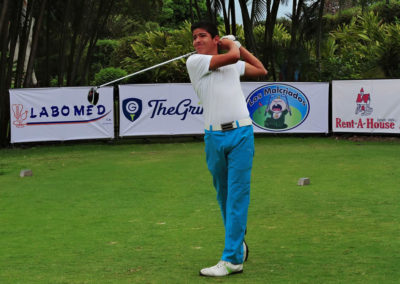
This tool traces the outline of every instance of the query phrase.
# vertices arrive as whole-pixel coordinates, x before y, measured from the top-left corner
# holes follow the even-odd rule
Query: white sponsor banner
[[[400,85],[400,80],[351,80],[347,81],[332,81],[332,128],[333,132],[351,132],[374,133],[400,133],[400,97],[399,93]]]
[[[114,138],[113,100],[113,87],[108,87],[99,89],[99,102],[95,105],[91,105],[87,99],[90,87],[70,87],[66,88],[46,88],[24,89],[10,89],[10,107],[11,143],[41,141],[56,141],[105,138]]]
[[[247,82],[242,84],[242,88],[244,92],[251,119],[252,117],[255,133],[261,133],[265,132],[272,133],[328,133],[329,129],[328,121],[329,111],[329,83],[325,82],[321,83],[309,82],[296,82],[272,83]]]
[[[204,133],[204,128],[203,109],[193,89],[191,84],[140,84],[136,85],[119,85],[120,124],[120,136],[172,135],[181,134],[199,134]]]
[[[120,136],[172,135],[185,134],[204,134],[204,127],[203,110],[191,84],[145,84],[143,85],[125,85],[119,86],[120,108]],[[328,107],[329,83],[277,83],[243,82],[242,87],[253,123],[254,130],[258,133],[267,132],[315,133],[328,133]]]

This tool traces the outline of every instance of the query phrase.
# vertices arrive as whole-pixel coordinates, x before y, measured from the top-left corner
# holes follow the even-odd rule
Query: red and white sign
[[[381,133],[400,133],[400,80],[353,80],[349,81],[332,81],[332,128],[333,132]]]

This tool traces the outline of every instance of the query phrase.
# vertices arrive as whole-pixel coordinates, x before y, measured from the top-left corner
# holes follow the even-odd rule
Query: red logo
[[[356,109],[355,114],[359,114],[359,113],[363,116],[367,116],[371,114],[373,110],[374,109],[370,107],[371,95],[368,93],[364,93],[364,89],[362,87],[359,93],[358,93],[356,101],[357,105]]]
[[[27,124],[23,121],[27,119],[28,112],[26,109],[24,112],[23,107],[23,105],[21,104],[13,104],[12,107],[13,114],[15,119],[13,122],[13,123],[16,127],[21,128],[25,126]]]

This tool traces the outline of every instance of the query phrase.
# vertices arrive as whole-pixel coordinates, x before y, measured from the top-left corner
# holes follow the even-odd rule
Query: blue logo
[[[107,113],[105,105],[81,105],[67,106],[69,105],[58,106],[52,105],[54,106],[31,107],[29,113],[29,118],[36,121],[26,122],[26,125],[43,125],[66,124],[74,124],[91,123],[102,119],[112,112],[110,109]],[[22,111],[23,107],[22,105],[13,105],[14,117],[18,119],[16,126],[22,125],[21,119],[26,120],[25,113],[28,114],[27,110],[24,112]],[[59,120],[43,120],[46,119],[50,119],[51,118],[59,118]],[[81,118],[83,119],[76,119]]]
[[[125,116],[129,121],[133,122],[139,118],[142,112],[142,102],[140,99],[134,98],[127,98],[129,99],[125,99],[122,103],[122,109],[123,113]]]
[[[249,112],[254,124],[259,127],[266,130],[275,132],[286,131],[297,127],[303,123],[309,114],[310,106],[308,99],[300,90],[292,86],[284,84],[274,83],[265,85],[251,92],[246,101]]]

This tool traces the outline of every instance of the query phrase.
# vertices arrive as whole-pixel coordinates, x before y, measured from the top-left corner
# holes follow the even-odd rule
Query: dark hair
[[[192,24],[191,28],[192,34],[195,29],[201,28],[207,31],[211,36],[213,38],[218,35],[219,35],[218,29],[216,25],[210,22],[202,21],[201,22],[197,22]]]

